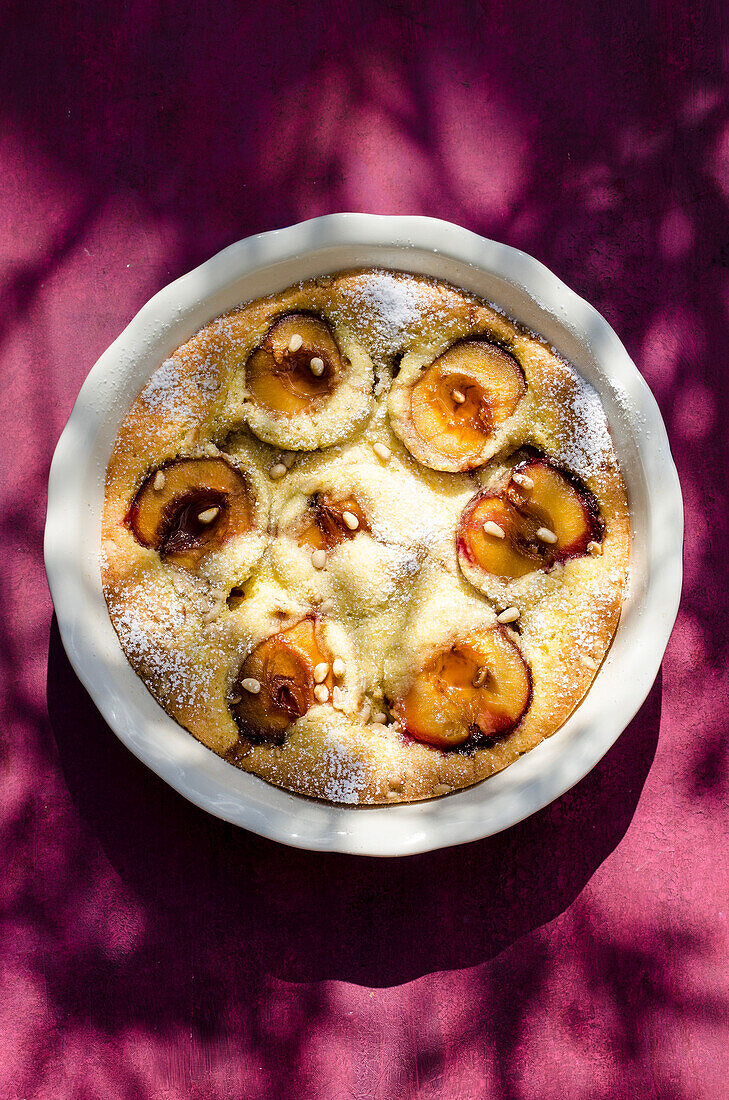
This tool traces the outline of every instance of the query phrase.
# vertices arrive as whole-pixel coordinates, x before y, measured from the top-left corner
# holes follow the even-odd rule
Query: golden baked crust
[[[626,493],[598,396],[542,339],[523,330],[492,307],[447,284],[399,273],[367,270],[320,278],[241,307],[210,322],[157,369],[121,424],[107,472],[102,531],[102,582],[112,622],[132,666],[167,712],[204,744],[238,766],[288,790],[338,803],[387,803],[431,798],[476,783],[500,770],[559,728],[585,695],[616,631],[628,569],[630,527]],[[598,553],[580,553],[511,581],[487,574],[459,558],[456,535],[462,513],[477,492],[503,486],[528,447],[533,448],[579,480],[599,508],[602,537]],[[495,628],[506,633],[522,653],[531,673],[531,697],[524,718],[506,735],[446,751],[403,735],[390,709],[433,655],[473,633]],[[486,339],[506,350],[524,372],[525,393],[471,470],[443,473],[423,465],[407,449],[408,394],[424,368],[459,340]],[[216,458],[221,455],[245,477],[251,523],[189,569],[141,544],[129,525],[129,507],[148,476],[181,458]],[[241,664],[260,642],[310,617],[322,645],[345,662],[335,690],[292,723],[280,745],[243,736],[231,709]],[[297,311],[323,318],[344,354],[342,383],[312,416],[282,417],[255,404],[246,385],[246,363],[277,318]],[[314,567],[311,549],[299,536],[314,494],[360,501],[369,524],[328,552],[326,568]],[[496,614],[516,605],[519,622],[496,627]]]

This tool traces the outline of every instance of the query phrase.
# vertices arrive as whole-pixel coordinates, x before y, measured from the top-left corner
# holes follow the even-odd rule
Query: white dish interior
[[[63,643],[73,667],[111,728],[142,761],[191,801],[218,816],[267,837],[300,847],[383,856],[410,854],[481,838],[506,828],[551,802],[581,779],[609,749],[644,701],[654,681],[677,613],[682,577],[683,512],[680,488],[661,415],[652,394],[606,320],[532,257],[444,222],[428,218],[339,213],[250,238],[228,248],[152,297],[96,364],[84,384],[55,452],[50,474],[45,544],[46,567]],[[632,519],[631,576],[622,616],[611,650],[587,696],[565,725],[554,735],[500,773],[477,786],[434,801],[384,807],[346,807],[318,803],[279,789],[222,761],[163,712],[128,664],[109,619],[101,587],[98,556],[105,470],[120,423],[137,393],[160,363],[204,323],[242,301],[270,293],[317,274],[372,265],[436,276],[477,293],[550,341],[600,393],[629,493]]]

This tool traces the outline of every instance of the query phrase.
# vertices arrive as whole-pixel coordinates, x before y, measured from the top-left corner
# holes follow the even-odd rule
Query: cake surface
[[[593,389],[541,339],[466,292],[437,281],[390,271],[364,270],[323,277],[244,305],[210,322],[156,369],[122,423],[107,470],[101,553],[102,582],[112,622],[129,662],[170,716],[228,762],[288,790],[337,803],[392,803],[437,797],[488,778],[560,728],[588,690],[616,630],[628,572],[630,529],[627,497],[599,398]]]

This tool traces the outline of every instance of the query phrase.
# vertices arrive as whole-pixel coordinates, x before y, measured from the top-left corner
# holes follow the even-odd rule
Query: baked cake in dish
[[[317,278],[240,307],[211,321],[157,368],[121,424],[107,471],[101,554],[102,581],[111,619],[130,664],[168,714],[226,761],[292,792],[343,804],[397,803],[437,797],[482,781],[558,730],[588,690],[617,628],[628,571],[630,527],[626,492],[598,394],[544,340],[506,317],[498,308],[443,282],[392,271],[364,270]]]

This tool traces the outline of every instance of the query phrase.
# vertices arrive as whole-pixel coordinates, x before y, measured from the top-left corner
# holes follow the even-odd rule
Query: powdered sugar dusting
[[[600,585],[594,585],[591,591],[589,605],[584,608],[583,613],[579,616],[575,625],[577,634],[577,643],[579,652],[591,654],[597,638],[601,636],[605,620],[612,612],[614,608],[622,587],[622,578],[609,571],[602,579]]]
[[[140,395],[140,399],[147,408],[155,414],[163,417],[168,421],[189,421],[192,413],[199,403],[199,393],[208,394],[217,391],[219,384],[216,363],[217,357],[214,350],[208,352],[204,359],[198,363],[193,376],[186,376],[182,363],[172,358],[165,360],[155,372]]]
[[[355,293],[352,298],[352,305],[358,316],[359,323],[367,328],[370,345],[374,354],[383,357],[394,355],[403,348],[408,339],[419,334],[423,326],[423,313],[428,307],[432,310],[433,288],[429,285],[424,285],[409,277],[382,271],[374,271],[357,280]]]
[[[180,644],[180,632],[185,628],[185,612],[181,601],[172,588],[154,588],[140,583],[124,590],[123,610],[113,618],[123,648],[130,660],[148,676],[154,678],[160,691],[185,705],[192,705],[199,701],[209,685],[212,675],[197,658],[187,656]]]
[[[611,382],[611,392],[620,410],[621,414],[628,423],[637,423],[643,426],[646,422],[646,417],[639,409],[631,397],[622,385],[613,379]]]
[[[609,569],[599,580],[593,580],[589,592],[589,600],[582,598],[575,602],[574,594],[556,583],[550,575],[538,574],[531,579],[530,589],[539,602],[525,620],[523,638],[540,647],[551,646],[554,633],[565,623],[569,626],[569,648],[579,655],[598,660],[602,658],[602,642],[605,621],[613,612],[623,586],[623,574]],[[552,666],[551,689],[557,697],[570,697],[573,690],[573,675],[569,663],[555,661]]]
[[[182,419],[189,416],[189,408],[192,396],[190,386],[184,382],[180,375],[180,367],[174,359],[168,359],[157,369],[140,396],[140,400],[152,411],[169,419]]]
[[[606,417],[598,393],[568,365],[563,363],[563,369],[569,373],[569,385],[565,393],[562,387],[554,395],[567,415],[561,415],[555,434],[554,457],[584,480],[597,479],[606,468],[615,466],[615,457]]]
[[[354,805],[359,799],[359,793],[366,784],[366,773],[364,763],[361,758],[353,752],[347,743],[349,737],[342,731],[333,729],[327,732],[322,740],[315,770],[320,776],[322,783],[321,794],[330,801]]]

